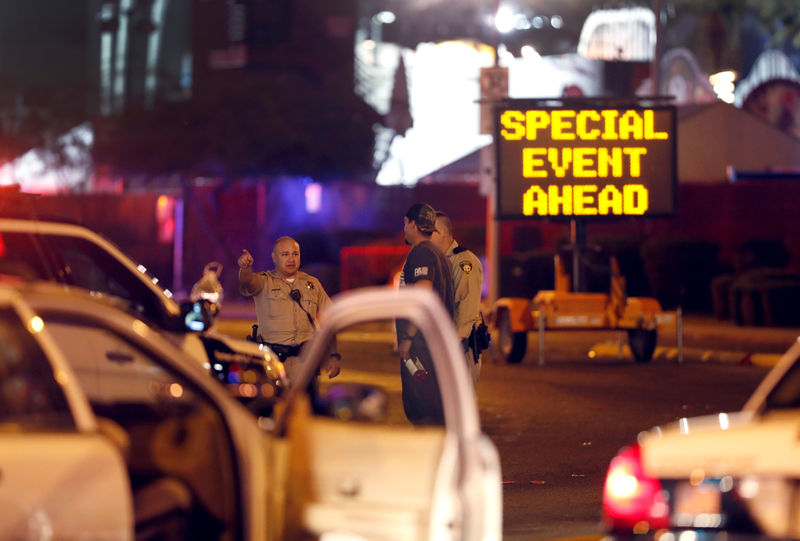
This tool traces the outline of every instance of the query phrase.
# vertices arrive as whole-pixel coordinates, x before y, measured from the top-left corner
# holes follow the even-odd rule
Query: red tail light
[[[659,481],[644,474],[642,466],[640,449],[638,445],[632,445],[623,449],[611,462],[608,470],[604,487],[603,508],[605,519],[613,531],[630,531],[634,533],[645,533],[651,530],[667,527],[669,523],[669,509],[664,492]]]

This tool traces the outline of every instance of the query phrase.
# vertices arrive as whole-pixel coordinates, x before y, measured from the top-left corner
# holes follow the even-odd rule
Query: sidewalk
[[[738,326],[730,321],[715,319],[711,316],[683,315],[683,362],[729,363],[736,364],[754,364],[766,366],[773,366],[783,353],[800,335],[800,328],[772,327],[754,327]],[[255,322],[256,318],[253,302],[224,303],[219,315],[221,319]],[[676,333],[668,331],[660,333],[654,359],[678,360],[677,337]],[[620,348],[617,342],[602,342],[593,346],[589,353],[596,358],[619,358]],[[622,358],[632,358],[624,339],[623,344]]]
[[[711,362],[773,366],[783,354],[800,335],[800,328],[772,327],[756,327],[738,326],[731,321],[719,320],[709,316],[685,315],[683,319],[683,362]],[[667,332],[659,335],[654,359],[665,359],[678,360],[677,333]],[[616,358],[620,355],[618,344],[600,343],[591,349],[598,358]],[[630,358],[630,353],[625,346],[622,358]]]

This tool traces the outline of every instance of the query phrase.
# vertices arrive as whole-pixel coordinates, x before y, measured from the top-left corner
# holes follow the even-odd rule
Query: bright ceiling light
[[[727,103],[733,103],[735,100],[735,82],[737,75],[736,71],[729,70],[710,75],[709,80],[717,97],[721,100]]]
[[[522,58],[529,60],[537,60],[541,59],[541,56],[532,45],[524,45],[521,49],[521,54]]]
[[[734,82],[737,76],[736,72],[732,70],[727,70],[710,75],[709,78],[710,83],[713,85],[721,83],[730,83]]]
[[[395,14],[390,11],[382,11],[373,16],[377,23],[378,22],[385,24],[390,24],[395,22],[396,18]]]
[[[510,8],[504,6],[499,8],[495,16],[495,28],[501,33],[507,33],[513,30],[516,22],[516,17]]]
[[[517,30],[527,30],[531,28],[531,23],[525,15],[521,14],[517,14],[515,18],[514,28]]]

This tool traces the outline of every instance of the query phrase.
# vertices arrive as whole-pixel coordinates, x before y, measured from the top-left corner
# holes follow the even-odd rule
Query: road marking
[[[399,374],[392,374],[376,372],[348,369],[345,365],[338,376],[329,383],[335,383],[344,382],[368,384],[381,387],[388,392],[397,392],[401,391],[401,383]]]
[[[781,354],[755,353],[684,347],[684,359],[695,359],[701,362],[714,363],[750,364],[768,367],[774,366],[781,357]],[[621,358],[619,354],[619,348],[618,344],[602,343],[597,343],[589,349],[588,356],[593,359],[633,359],[628,345],[623,346]],[[654,352],[653,359],[677,360],[677,348],[657,346]]]
[[[386,331],[362,332],[352,331],[354,332],[345,332],[337,333],[337,340],[350,342],[355,341],[373,343],[395,343],[395,333]]]

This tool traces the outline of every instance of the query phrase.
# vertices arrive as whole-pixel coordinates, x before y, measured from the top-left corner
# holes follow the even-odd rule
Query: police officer
[[[409,208],[404,218],[404,229],[405,241],[412,246],[403,267],[400,279],[400,287],[423,287],[431,289],[438,295],[450,316],[453,316],[453,292],[452,273],[448,259],[430,240],[435,228],[435,211],[429,204],[417,203]],[[398,353],[401,359],[401,376],[403,405],[407,417],[413,424],[443,424],[444,418],[440,392],[433,363],[420,330],[406,320],[397,320]],[[420,381],[407,369],[406,360],[417,358],[428,373],[428,377]]]
[[[481,367],[480,352],[475,350],[474,343],[471,339],[472,334],[482,322],[480,308],[483,273],[481,262],[474,253],[463,247],[459,246],[453,235],[451,220],[444,212],[436,212],[435,229],[430,240],[448,257],[453,271],[454,293],[454,317],[457,333],[462,343],[474,383],[477,384]]]
[[[300,270],[300,245],[291,237],[281,237],[273,244],[272,259],[275,266],[274,270],[255,273],[251,270],[255,260],[247,250],[243,250],[237,261],[239,268],[239,290],[241,295],[253,297],[258,323],[258,341],[269,346],[286,365],[291,379],[293,359],[298,356],[302,346],[315,333],[318,314],[330,305],[331,301],[318,279]],[[341,357],[334,346],[324,367],[330,379],[339,374]]]

